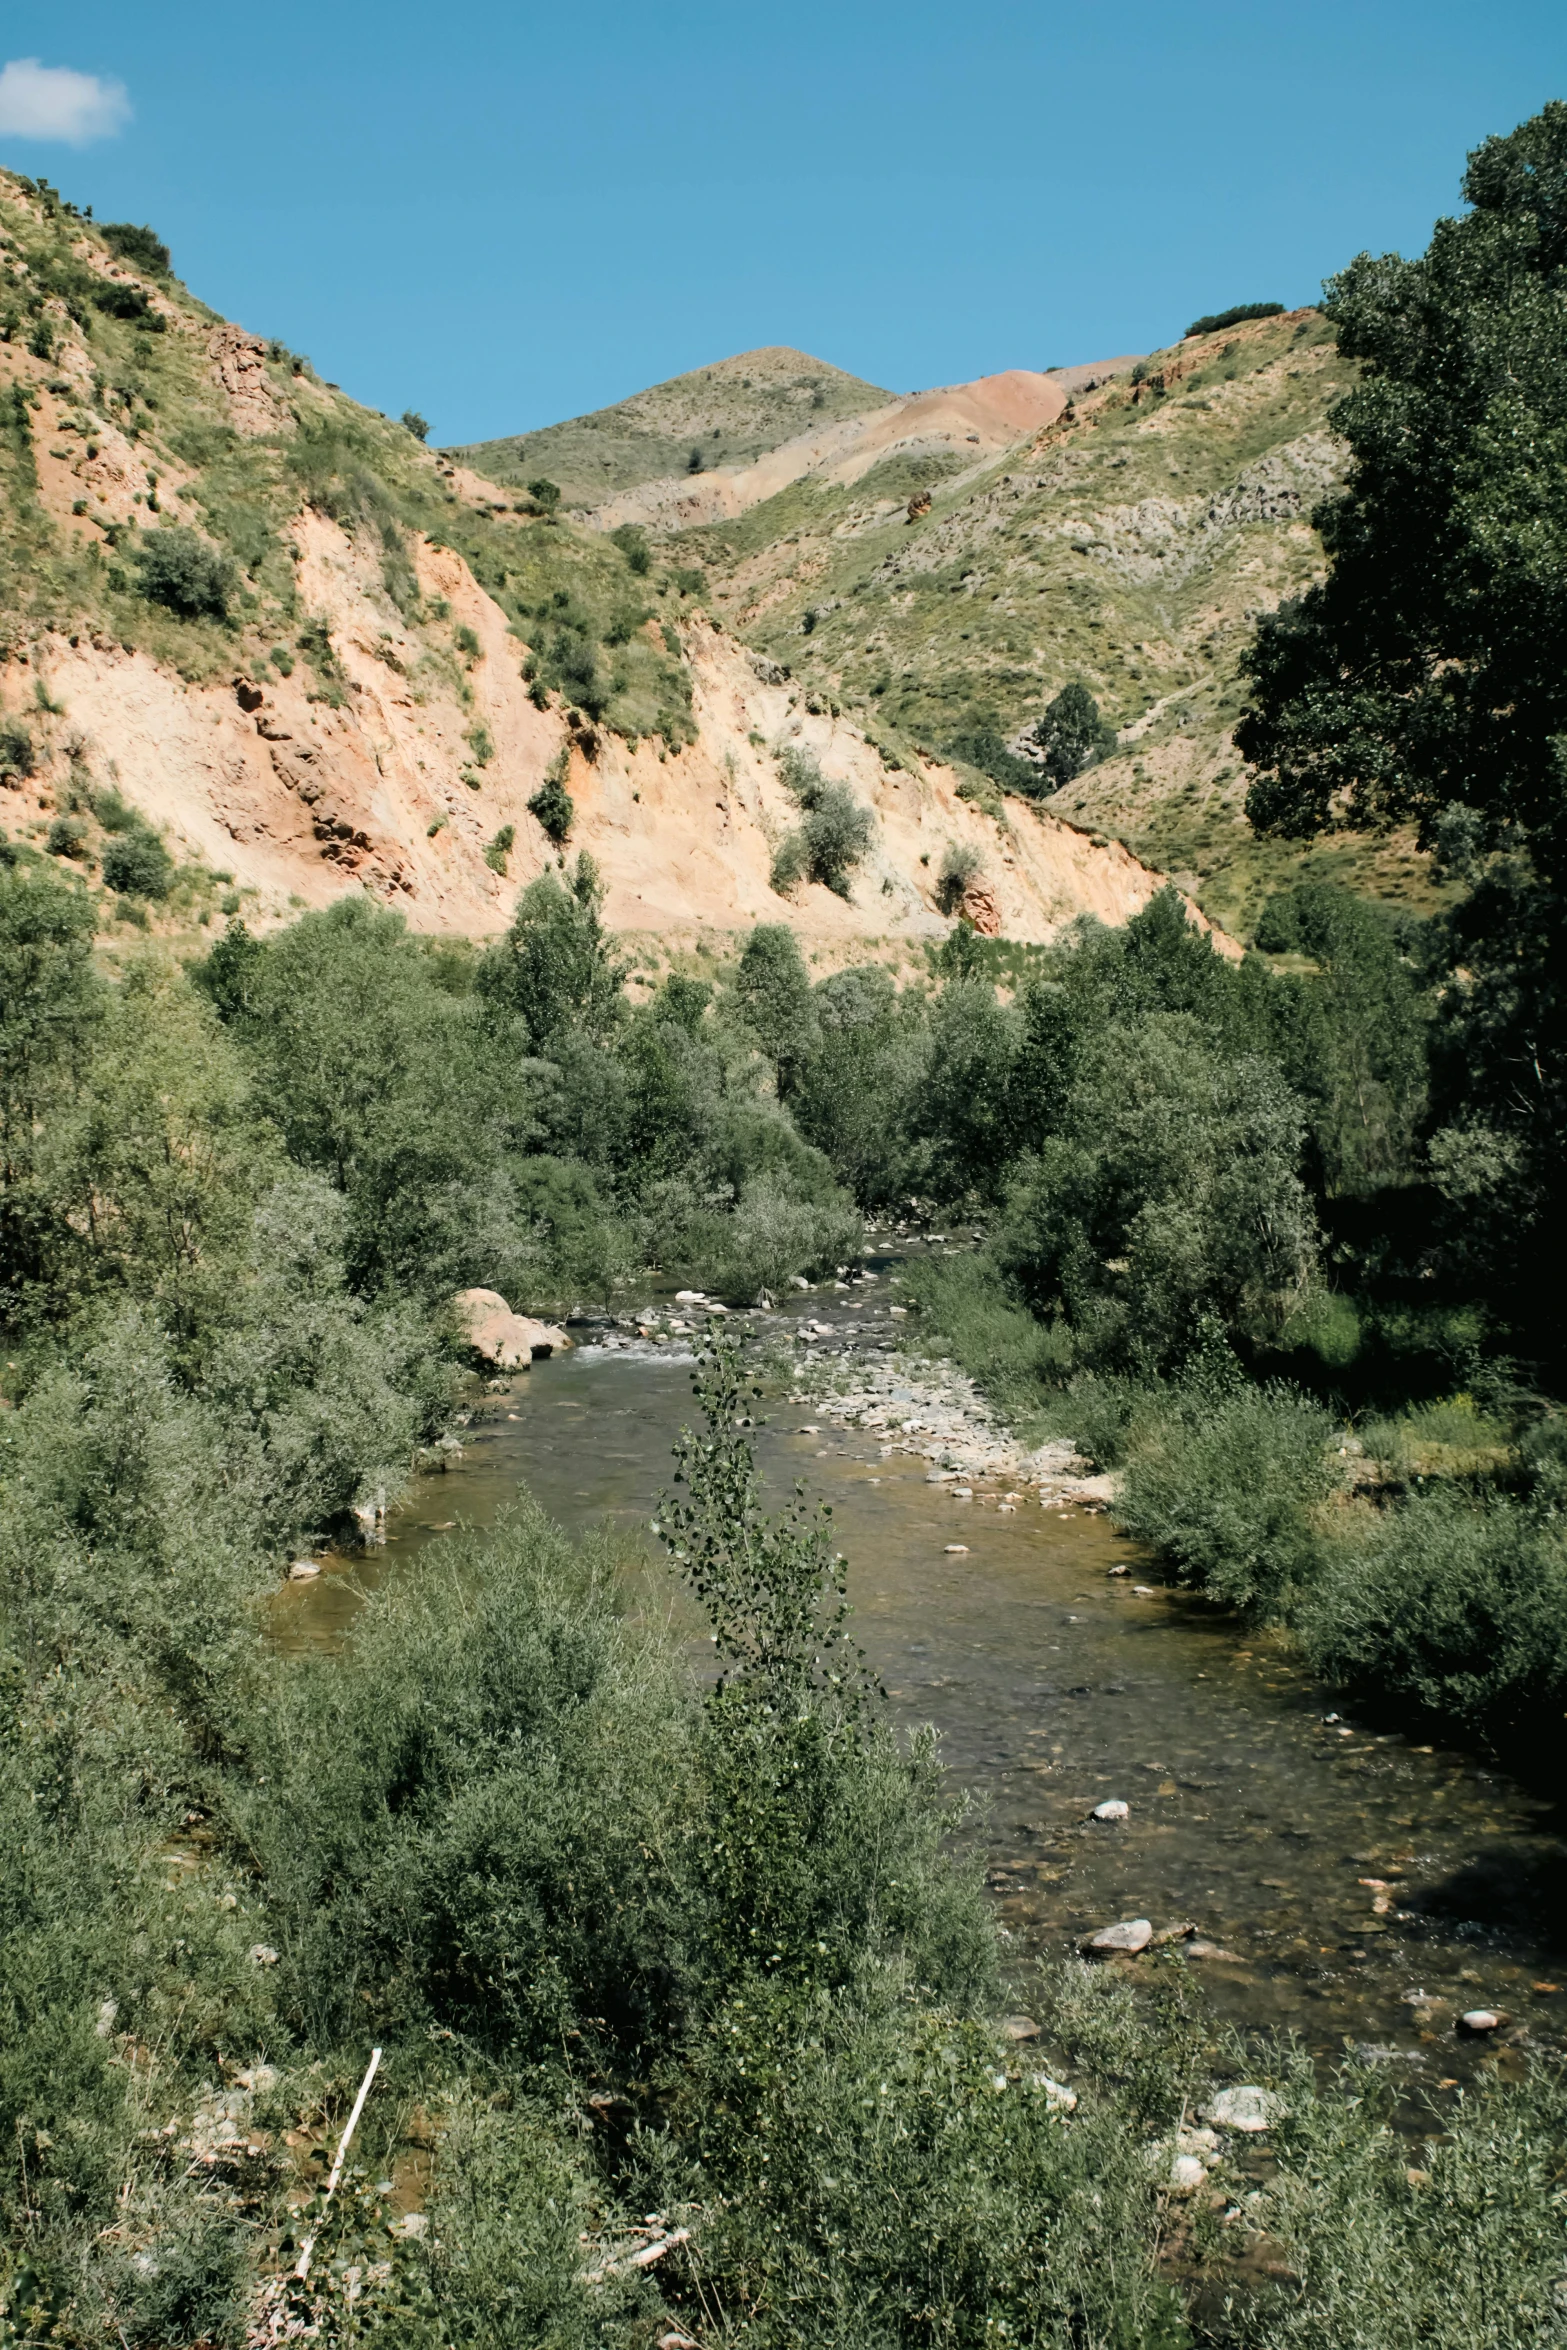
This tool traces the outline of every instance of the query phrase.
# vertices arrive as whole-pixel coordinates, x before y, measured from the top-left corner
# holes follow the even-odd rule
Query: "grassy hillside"
[[[852,416],[886,404],[894,395],[794,349],[775,347],[745,353],[659,384],[609,408],[530,433],[472,445],[452,452],[496,482],[517,486],[542,475],[558,484],[568,505],[587,506],[635,485],[664,476],[746,463],[815,425]]]
[[[310,506],[332,517],[377,559],[387,612],[419,631],[419,663],[460,688],[470,649],[440,601],[421,602],[409,553],[414,534],[460,552],[512,622],[527,675],[622,733],[683,739],[689,727],[690,681],[674,635],[647,626],[682,600],[668,575],[538,511],[532,501],[477,506],[457,496],[445,465],[404,427],[321,382],[305,359],[228,327],[166,272],[122,262],[95,228],[45,184],[0,172],[0,603],[6,645],[19,649],[44,626],[95,631],[153,655],[196,683],[244,669],[262,681],[305,665],[320,700],[342,702],[345,688],[329,634],[299,594],[293,523]]]
[[[1082,680],[1125,740],[1121,750],[1050,803],[1072,821],[1113,834],[1180,879],[1219,920],[1245,930],[1266,890],[1301,870],[1300,852],[1254,840],[1240,810],[1245,784],[1228,733],[1240,707],[1236,668],[1254,617],[1318,576],[1322,550],[1308,517],[1341,464],[1326,412],[1351,379],[1327,323],[1308,311],[1190,341],[1148,360],[1142,384],[1125,379],[1081,398],[1063,420],[999,461],[965,467],[957,457],[893,457],[851,488],[801,482],[736,521],[686,532],[677,544],[705,572],[712,609],[758,649],[789,665],[810,695],[871,711],[885,740],[977,756],[1015,741],[1066,683]],[[1425,861],[1401,840],[1315,851],[1310,862],[1374,892],[1416,899],[1429,894]],[[913,491],[930,491],[930,509],[911,521],[907,506]]]

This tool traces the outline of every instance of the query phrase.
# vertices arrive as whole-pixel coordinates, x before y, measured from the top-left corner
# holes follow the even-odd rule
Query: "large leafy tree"
[[[1327,287],[1326,310],[1363,379],[1333,414],[1353,458],[1347,492],[1318,511],[1331,568],[1323,583],[1261,625],[1249,667],[1255,698],[1235,738],[1256,771],[1247,809],[1258,828],[1294,836],[1413,817],[1427,842],[1482,850],[1523,831],[1538,872],[1556,882],[1567,876],[1567,285],[1567,105],[1555,101],[1509,136],[1490,139],[1472,154],[1463,186],[1471,211],[1438,224],[1421,258],[1361,255]]]
[[[1439,222],[1423,257],[1361,256],[1327,288],[1326,309],[1363,378],[1334,414],[1353,458],[1346,490],[1317,514],[1331,566],[1321,585],[1261,625],[1249,665],[1254,698],[1235,739],[1256,773],[1246,804],[1257,828],[1290,836],[1412,820],[1470,890],[1447,920],[1449,975],[1436,1028],[1429,1173],[1451,1204],[1449,1254],[1541,1356],[1559,1353],[1567,1310],[1567,1239],[1559,1209],[1567,1120],[1567,501],[1567,104],[1555,101],[1509,136],[1489,139],[1468,160],[1465,216]]]

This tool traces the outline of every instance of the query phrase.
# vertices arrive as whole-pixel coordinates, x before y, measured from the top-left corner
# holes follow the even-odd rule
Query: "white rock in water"
[[[313,1579],[321,1573],[319,1564],[312,1560],[301,1559],[291,1563],[288,1572],[288,1579],[298,1581]]]
[[[1145,1918],[1120,1921],[1100,1929],[1079,1946],[1085,1954],[1106,1956],[1121,1953],[1138,1953],[1147,1947],[1153,1936],[1152,1922]]]
[[[1209,2119],[1219,2127],[1249,2133],[1264,2132],[1287,2115],[1288,2108],[1277,2094],[1257,2085],[1242,2085],[1223,2090],[1214,2097],[1206,2110]]]
[[[944,1546],[947,1555],[968,1555],[969,1545],[953,1543]]]
[[[1503,2019],[1500,2012],[1488,2009],[1478,2008],[1465,2012],[1459,2019],[1463,2028],[1470,2033],[1486,2034],[1499,2028]]]
[[[1165,2184],[1170,2193],[1184,2197],[1194,2194],[1205,2184],[1207,2175],[1205,2166],[1198,2156],[1185,2152],[1175,2154],[1171,2160]]]
[[[1123,1821],[1129,1817],[1129,1804],[1121,1799],[1107,1799],[1094,1807],[1090,1816],[1096,1821],[1107,1822]]]
[[[685,1304],[698,1304],[706,1302],[706,1293],[690,1289],[683,1289],[676,1292],[675,1302]]]

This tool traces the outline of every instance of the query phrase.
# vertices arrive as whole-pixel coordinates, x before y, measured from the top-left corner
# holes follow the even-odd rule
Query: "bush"
[[[1419,2342],[1423,2350],[1534,2350],[1560,2334],[1567,2233],[1557,2181],[1567,2121],[1567,2078],[1557,2060],[1538,2060],[1518,2083],[1484,2072],[1451,2102],[1429,2112],[1424,2139],[1411,2139],[1388,2068],[1353,2067],[1320,2091],[1304,2058],[1285,2082],[1291,2117],[1272,2137],[1277,2169],[1265,2188],[1255,2224],[1279,2245],[1293,2275],[1287,2285],[1266,2288],[1245,2305],[1238,2339],[1257,2350],[1398,2350]]]
[[[493,870],[504,877],[507,872],[507,860],[515,840],[515,826],[506,823],[487,845],[484,851],[485,862]]]
[[[781,755],[779,763],[784,783],[806,815],[804,825],[781,844],[773,859],[771,886],[783,895],[803,878],[821,884],[847,900],[850,877],[869,849],[873,828],[870,812],[858,804],[844,785],[827,782],[814,758],[791,747]]]
[[[140,593],[186,619],[206,617],[224,620],[235,581],[234,567],[230,560],[185,526],[167,524],[142,537],[132,553],[140,574]]]
[[[166,276],[172,272],[171,251],[149,226],[126,223],[107,223],[101,225],[98,233],[111,252],[151,275]]]
[[[0,778],[17,780],[28,778],[35,772],[37,755],[33,735],[25,720],[16,716],[0,718]]]
[[[574,803],[566,787],[566,777],[569,772],[569,752],[563,750],[552,764],[542,785],[527,803],[529,813],[533,815],[553,844],[559,848],[568,840],[575,812]]]
[[[947,736],[943,747],[946,755],[978,770],[1002,789],[1037,799],[1047,787],[1043,767],[1009,750],[996,723],[980,720]]]
[[[610,533],[611,541],[620,549],[633,573],[644,577],[651,569],[651,555],[645,530],[639,526],[625,523]]]
[[[1085,685],[1073,681],[1050,702],[1035,729],[1035,737],[1044,754],[1044,767],[1052,789],[1059,789],[1116,748],[1116,731],[1103,720],[1097,704]]]
[[[1323,1410],[1283,1383],[1260,1388],[1245,1383],[1216,1398],[1209,1382],[1154,1394],[1134,1408],[1123,1439],[1125,1464],[1116,1517],[1129,1533],[1157,1548],[1182,1578],[1217,1605],[1285,1616],[1321,1572],[1326,1549],[1316,1514],[1341,1479],[1330,1450],[1334,1424]]]
[[[403,411],[400,421],[415,439],[422,443],[427,441],[430,428],[429,421],[416,411],[410,410]]]
[[[1206,314],[1193,322],[1185,331],[1185,339],[1214,333],[1235,325],[1282,314],[1286,306],[1279,302],[1265,301],[1236,305],[1215,314]]]
[[[1345,1686],[1417,1707],[1468,1735],[1533,1746],[1539,1760],[1546,1740],[1555,1751],[1567,1702],[1567,1552],[1556,1526],[1514,1499],[1439,1493],[1411,1495],[1342,1538],[1300,1614],[1300,1634],[1317,1670]]]
[[[160,900],[167,896],[174,869],[172,860],[160,837],[146,825],[139,824],[113,835],[106,841],[101,858],[101,875],[106,886],[123,896]]]
[[[938,874],[936,893],[938,908],[945,916],[952,917],[960,911],[968,889],[982,871],[983,861],[977,847],[966,844],[948,844]]]
[[[562,493],[558,485],[543,477],[530,481],[527,485],[528,494],[538,508],[547,515],[553,515],[559,507]]]
[[[79,818],[71,815],[58,815],[51,823],[46,839],[46,847],[49,853],[75,859],[81,859],[86,853],[87,835],[86,828]]]

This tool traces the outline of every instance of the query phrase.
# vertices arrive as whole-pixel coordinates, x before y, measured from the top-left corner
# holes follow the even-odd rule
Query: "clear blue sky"
[[[10,1],[0,21],[1,61],[33,59],[124,86],[85,144],[0,133],[0,162],[45,175],[100,217],[150,221],[171,244],[180,274],[213,306],[308,353],[322,373],[378,408],[423,410],[440,442],[480,438],[578,413],[704,361],[764,343],[791,343],[897,390],[1159,346],[1200,311],[1251,298],[1303,302],[1359,248],[1419,250],[1437,213],[1454,209],[1465,149],[1567,92],[1567,11],[1558,0],[1332,0],[1132,6],[799,0],[789,9],[679,0],[655,8],[595,0],[546,7],[279,0],[243,10],[200,0]]]

